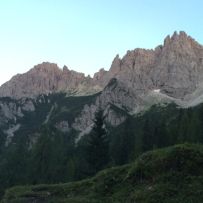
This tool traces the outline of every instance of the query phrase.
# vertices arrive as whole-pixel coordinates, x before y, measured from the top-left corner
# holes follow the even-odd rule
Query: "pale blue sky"
[[[202,44],[203,42],[203,0],[0,0],[0,84],[1,84],[17,73],[24,73],[35,65],[44,61],[55,62],[62,68],[65,63],[69,68],[91,75],[99,69],[103,67],[108,70],[115,55],[118,54],[122,56],[129,50],[139,47],[144,48],[153,48],[162,43],[166,35],[171,34],[176,30],[178,31],[183,30]]]

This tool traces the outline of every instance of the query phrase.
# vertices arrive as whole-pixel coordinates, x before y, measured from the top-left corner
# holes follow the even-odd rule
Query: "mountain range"
[[[203,136],[203,46],[184,32],[175,33],[171,36],[167,36],[163,44],[152,50],[140,49],[128,51],[122,59],[117,55],[114,59],[109,71],[102,69],[92,77],[70,70],[65,65],[62,70],[56,64],[45,62],[34,67],[26,73],[17,75],[0,87],[0,199],[4,196],[4,202],[88,202],[104,198],[106,202],[117,201],[122,203],[131,191],[128,201],[149,202],[188,202],[185,198],[189,193],[191,202],[202,202],[202,170],[201,163]],[[56,184],[79,180],[95,175],[88,161],[87,150],[96,121],[97,112],[102,112],[103,120],[101,126],[105,127],[107,148],[105,152],[108,161],[102,169],[114,166],[120,166],[114,169],[107,169],[90,179],[75,183],[54,185],[37,185],[35,184]],[[132,172],[137,177],[138,183],[130,182],[125,177]],[[168,146],[173,146],[162,150],[147,153],[139,157],[140,153]],[[17,185],[36,185],[29,186],[12,188],[5,193],[6,189]],[[193,143],[200,143],[200,145],[188,145],[184,142]],[[106,187],[111,193],[103,193]],[[171,193],[175,199],[171,201]],[[146,190],[151,196],[146,195]],[[138,157],[137,162],[132,163]],[[160,169],[160,173],[155,172]],[[118,165],[129,164],[124,166]]]
[[[127,119],[127,115],[135,115],[144,111],[154,104],[165,104],[173,102],[183,108],[197,105],[203,101],[203,46],[185,33],[181,31],[180,33],[174,32],[173,36],[167,36],[164,41],[163,45],[158,46],[152,50],[141,49],[139,48],[128,52],[122,59],[117,55],[113,61],[109,71],[102,69],[92,77],[70,70],[65,66],[61,70],[56,64],[45,62],[36,66],[24,74],[18,74],[0,87],[0,126],[9,139],[14,136],[15,133],[21,129],[25,118],[29,120],[28,115],[36,114],[42,106],[46,106],[39,124],[47,123],[57,111],[65,115],[54,123],[55,126],[60,126],[61,131],[66,131],[73,129],[80,133],[80,137],[84,134],[90,132],[95,112],[100,107],[104,110],[108,123],[113,126],[117,126]],[[71,122],[67,108],[67,104],[59,105],[52,95],[59,94],[64,95],[62,100],[74,99],[83,101],[75,114],[71,116]]]
[[[203,81],[203,47],[184,32],[179,33],[175,32],[171,37],[167,36],[164,41],[164,45],[157,46],[154,50],[138,49],[128,51],[122,59],[117,55],[113,61],[109,71],[102,69],[99,72],[95,73],[93,79],[89,76],[85,77],[84,73],[79,73],[68,69],[65,65],[62,71],[56,64],[48,63],[48,62],[37,65],[25,74],[19,74],[15,76],[9,81],[1,86],[0,91],[0,97],[10,97],[18,99],[24,97],[32,98],[41,94],[46,94],[60,92],[65,92],[74,95],[86,95],[101,91],[107,85],[111,78],[115,78],[122,82],[129,88],[139,96],[140,94],[144,94],[152,90],[159,89],[160,92],[172,97],[180,99],[185,99],[186,96],[194,92]]]

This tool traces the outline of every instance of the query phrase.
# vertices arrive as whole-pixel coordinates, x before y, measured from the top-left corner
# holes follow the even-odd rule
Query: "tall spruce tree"
[[[96,113],[95,115],[94,124],[93,128],[89,136],[89,137],[86,150],[87,154],[86,155],[86,159],[90,167],[90,172],[89,170],[90,175],[93,175],[94,174],[105,167],[108,164],[109,160],[109,141],[108,137],[107,132],[104,125],[104,120],[105,118],[103,114],[103,110],[99,109]]]
[[[151,150],[153,147],[153,136],[151,128],[149,119],[147,117],[146,120],[145,119],[142,131],[142,150],[144,151]]]
[[[65,148],[63,141],[64,142],[63,136],[54,128],[50,128],[49,126],[43,126],[40,132],[40,136],[39,136],[38,140],[33,149],[32,159],[33,167],[32,174],[31,178],[33,179],[33,183],[55,183],[64,181],[64,178],[66,178],[66,172],[68,167],[66,167],[65,162],[65,152],[64,148]]]

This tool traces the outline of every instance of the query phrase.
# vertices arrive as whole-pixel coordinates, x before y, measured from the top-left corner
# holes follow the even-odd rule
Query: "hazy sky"
[[[1,84],[17,73],[24,73],[35,65],[44,61],[55,62],[62,68],[65,63],[69,68],[91,75],[99,69],[103,67],[108,70],[112,61],[117,53],[122,57],[127,51],[138,47],[145,48],[153,48],[162,43],[166,35],[171,34],[176,30],[178,31],[183,30],[201,43],[203,43],[203,0],[0,0],[0,84]]]

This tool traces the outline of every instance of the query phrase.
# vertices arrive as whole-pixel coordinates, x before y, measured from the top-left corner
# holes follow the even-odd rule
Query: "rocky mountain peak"
[[[77,89],[77,87],[83,83],[86,79],[84,74],[76,72],[77,71],[70,70],[65,66],[62,71],[55,63],[44,62],[35,66],[31,70],[24,74],[19,74],[15,76],[9,81],[0,87],[0,97],[10,97],[18,99],[24,97],[32,98],[41,94],[47,94],[55,92],[67,91]]]
[[[113,60],[110,70],[111,74],[117,74],[120,70],[121,63],[121,59],[120,59],[119,55],[116,55],[116,56]]]
[[[189,37],[184,31],[180,31],[179,33],[176,31],[175,31],[172,36],[168,35],[167,36],[164,40],[164,46],[165,46],[175,41],[178,42],[176,41],[181,41],[189,39]]]
[[[65,73],[69,73],[70,71],[66,65],[64,65],[63,68],[63,72]]]
[[[93,79],[96,80],[101,80],[107,72],[107,71],[103,69],[105,68],[101,68],[99,71],[94,74]]]
[[[61,71],[59,72],[63,71],[56,65],[58,64],[47,62],[43,62],[43,63],[36,65],[29,71],[32,72],[36,72],[40,71],[45,72],[50,72]]]
[[[33,98],[41,94],[47,94],[51,93],[64,92],[72,96],[77,96],[94,94],[92,102],[84,104],[79,115],[75,118],[72,126],[75,130],[83,132],[90,129],[95,113],[99,106],[104,110],[107,119],[110,124],[114,126],[118,125],[124,121],[127,114],[133,114],[156,102],[162,101],[164,103],[170,100],[185,105],[188,101],[194,103],[202,102],[203,94],[203,47],[184,32],[175,33],[171,36],[167,36],[164,41],[164,44],[157,46],[154,50],[150,49],[135,49],[127,52],[122,58],[116,55],[108,72],[102,68],[95,74],[93,78],[69,69],[66,65],[61,70],[56,64],[45,62],[36,66],[26,73],[14,76],[11,80],[0,87],[0,97],[6,96],[19,99],[23,97]],[[14,115],[18,114],[20,117],[21,113],[18,109],[14,111]],[[6,107],[4,107],[4,112],[8,112]],[[16,128],[11,127],[14,131]]]
[[[25,74],[19,74],[12,78],[11,80],[0,87],[0,96],[3,97],[7,96],[15,98],[28,97],[33,97],[40,94],[45,94],[55,92],[74,92],[74,94],[80,93],[78,94],[94,93],[102,90],[112,78],[116,78],[137,94],[144,94],[150,90],[157,89],[173,97],[181,98],[195,90],[199,83],[203,81],[203,47],[192,38],[182,31],[180,33],[176,32],[171,36],[167,36],[164,41],[164,44],[157,47],[153,50],[143,49],[138,48],[127,52],[123,58],[119,58],[119,54],[115,57],[109,70],[100,69],[99,72],[95,73],[93,78],[89,77],[85,77],[85,75],[69,69],[66,65],[61,70],[57,65],[57,64],[45,62],[37,65]]]
[[[175,31],[173,35],[171,36],[169,35],[165,38],[164,43],[164,47],[166,48],[170,47],[170,48],[172,47],[178,51],[179,50],[188,49],[190,50],[194,48],[200,48],[201,46],[200,44],[196,42],[193,38],[188,35],[183,31],[180,31],[179,33]]]

